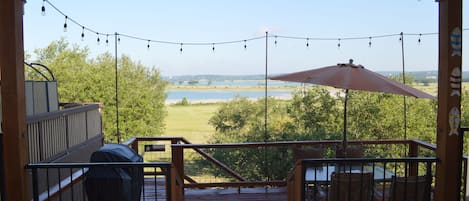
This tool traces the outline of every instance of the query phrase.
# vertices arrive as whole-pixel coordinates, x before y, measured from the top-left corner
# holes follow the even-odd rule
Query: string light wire
[[[182,45],[189,46],[211,46],[213,52],[216,45],[220,45],[240,43],[244,43],[244,49],[248,48],[247,47],[247,42],[256,40],[265,39],[265,36],[254,37],[245,39],[225,41],[215,42],[180,42],[174,41],[156,40],[128,34],[119,33],[118,42],[120,43],[121,38],[119,37],[124,37],[130,39],[143,41],[147,42],[147,48],[149,48],[151,43],[156,43],[174,45],[180,45],[180,52],[182,52]],[[306,40],[307,42],[306,46],[309,46],[309,41],[338,41],[337,46],[340,48],[342,41],[357,40],[368,40],[368,44],[371,48],[371,39],[385,38],[392,37],[401,36],[401,33],[396,33],[390,34],[368,36],[348,37],[300,37],[296,36],[276,35],[269,35],[268,38],[275,37],[275,45],[277,44],[277,40],[280,39]],[[97,41],[99,45],[100,40],[100,36],[106,36],[106,43],[108,43],[107,38],[111,33],[101,32],[96,30],[88,27],[82,24],[70,17],[54,5],[48,0],[43,0],[43,4],[41,8],[42,14],[45,14],[45,4],[46,4],[65,17],[64,29],[68,27],[67,22],[70,22],[82,28],[81,36],[83,40],[86,31],[91,32],[97,34]],[[411,36],[419,36],[418,40],[420,44],[422,36],[437,35],[439,34],[436,32],[432,32],[428,33],[405,33],[402,35]],[[469,28],[466,28],[462,30],[469,30]]]

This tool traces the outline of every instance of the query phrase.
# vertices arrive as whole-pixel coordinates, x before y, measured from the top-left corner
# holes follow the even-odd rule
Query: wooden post
[[[418,157],[418,152],[419,148],[418,144],[413,141],[410,141],[409,147],[409,151],[408,156],[411,157]],[[409,176],[418,176],[418,163],[416,162],[411,162],[409,165]]]
[[[137,137],[133,142],[132,141],[131,148],[137,153],[139,153],[139,141]]]
[[[185,175],[184,172],[184,149],[181,147],[177,147],[173,146],[171,147],[172,151],[172,164],[173,164],[178,175],[184,180]],[[174,140],[172,140],[171,143],[174,144],[178,144],[178,141]]]
[[[461,191],[462,153],[462,147],[463,141],[460,132],[460,125],[461,109],[460,105],[461,97],[461,85],[462,71],[461,67],[462,59],[462,0],[439,0],[439,62],[438,85],[438,106],[437,129],[437,156],[440,160],[437,164],[435,187],[435,201],[453,201],[460,200]]]
[[[23,0],[2,0],[0,8],[0,48],[1,89],[3,125],[2,128],[4,132],[3,158],[5,166],[5,190],[7,200],[24,201],[31,199],[28,187],[28,178],[25,166],[28,162],[28,145],[26,127],[24,72],[23,21]]]

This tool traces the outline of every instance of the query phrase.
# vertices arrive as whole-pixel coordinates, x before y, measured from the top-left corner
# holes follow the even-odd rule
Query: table
[[[385,170],[383,167],[379,166],[366,165],[362,166],[346,166],[342,165],[339,172],[352,173],[364,173],[373,172],[374,180],[379,181],[391,180],[394,175],[394,173],[388,170]],[[333,164],[311,167],[306,168],[305,179],[305,183],[318,182],[330,182],[332,173],[336,172],[337,166]]]

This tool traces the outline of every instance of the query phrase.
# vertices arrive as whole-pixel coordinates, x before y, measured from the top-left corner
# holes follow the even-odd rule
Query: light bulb
[[[64,32],[67,32],[67,22],[68,16],[65,16],[65,21],[63,27]]]

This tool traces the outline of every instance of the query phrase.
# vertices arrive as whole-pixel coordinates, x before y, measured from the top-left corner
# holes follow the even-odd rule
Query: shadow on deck
[[[260,187],[258,188],[240,188],[239,190],[236,188],[225,188],[227,189],[219,188],[193,189],[185,189],[185,201],[217,201],[221,200],[228,201],[273,201],[287,201],[287,190],[285,187],[275,188],[264,188]],[[155,180],[147,178],[145,181],[145,187],[142,194],[144,194],[141,199],[142,201],[151,200],[166,200],[165,193],[165,185],[164,180],[160,179]]]

